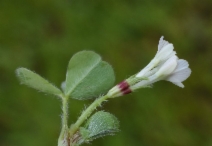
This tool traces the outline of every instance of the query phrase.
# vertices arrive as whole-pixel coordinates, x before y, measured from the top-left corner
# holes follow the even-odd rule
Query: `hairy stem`
[[[62,109],[63,113],[62,118],[62,131],[68,128],[68,99],[69,98],[65,97],[62,102],[62,106],[63,104]]]
[[[79,128],[83,123],[92,113],[98,106],[101,106],[102,102],[106,101],[107,97],[108,99],[109,97],[110,96],[106,95],[104,96],[103,96],[97,99],[84,111],[83,112],[76,122],[76,123],[71,126],[70,128],[70,132],[69,135],[70,133],[70,138],[72,138],[75,133],[76,133]]]
[[[62,96],[62,128],[58,141],[58,146],[69,146],[69,135],[68,120],[68,97],[64,96]]]

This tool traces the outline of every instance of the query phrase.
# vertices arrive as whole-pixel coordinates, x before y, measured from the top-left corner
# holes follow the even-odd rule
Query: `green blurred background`
[[[116,73],[116,83],[117,83],[142,69],[155,56],[159,39],[164,34],[165,39],[173,43],[179,57],[189,61],[192,72],[190,78],[184,82],[186,88],[182,89],[166,81],[156,83],[152,89],[142,89],[132,94],[111,100],[104,104],[104,109],[116,115],[120,121],[121,131],[117,136],[101,138],[93,142],[92,146],[212,146],[212,70],[211,66],[212,60],[212,0],[187,0],[183,1],[177,0],[110,0],[104,1],[96,0],[0,0],[0,7],[0,146],[50,146],[57,145],[57,140],[60,130],[61,103],[58,99],[38,92],[25,86],[21,86],[15,76],[15,69],[19,67],[26,67],[38,73],[53,83],[58,86],[64,81],[68,62],[71,56],[75,53],[82,50],[92,50],[98,53],[113,66]],[[85,105],[89,105],[92,101],[82,101],[70,100],[70,123],[75,121],[80,114]]]

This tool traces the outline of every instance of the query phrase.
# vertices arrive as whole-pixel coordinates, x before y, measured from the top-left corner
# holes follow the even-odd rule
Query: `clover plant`
[[[178,59],[172,43],[165,41],[162,36],[158,46],[158,50],[155,56],[147,66],[139,72],[118,84],[114,86],[115,78],[113,68],[96,53],[91,51],[82,51],[77,53],[71,58],[67,68],[66,79],[62,84],[61,90],[39,75],[25,68],[18,68],[16,71],[17,76],[21,83],[42,92],[54,95],[60,98],[62,102],[62,127],[58,142],[58,146],[78,146],[84,143],[89,143],[95,139],[109,135],[113,135],[119,132],[119,120],[113,115],[104,111],[98,111],[97,107],[101,106],[104,101],[128,94],[140,88],[150,87],[154,83],[161,80],[169,81],[178,86],[183,88],[185,86],[181,83],[190,76],[191,72],[188,62],[182,59]],[[85,109],[75,123],[68,125],[68,103],[70,99],[83,100],[93,99],[93,103]]]

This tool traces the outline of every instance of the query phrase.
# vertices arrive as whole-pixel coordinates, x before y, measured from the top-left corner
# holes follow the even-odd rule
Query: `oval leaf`
[[[70,96],[75,99],[82,100],[89,99],[97,97],[102,94],[103,94],[108,91],[110,87],[112,87],[113,84],[115,80],[114,72],[111,66],[106,62],[102,61],[100,56],[97,54],[91,51],[81,51],[73,56],[70,61],[69,63],[67,72],[66,77],[66,83],[65,92],[66,96]]]
[[[119,122],[117,118],[113,115],[107,112],[101,111],[100,111],[91,116],[91,117],[88,121],[83,129],[82,134],[84,141],[90,141],[95,139],[101,137],[109,135],[113,135],[117,132],[119,131]]]
[[[61,95],[62,94],[61,90],[56,87],[43,78],[37,74],[25,68],[19,68],[16,70],[16,74],[21,83],[26,85],[30,87],[38,90],[45,93],[57,95]]]

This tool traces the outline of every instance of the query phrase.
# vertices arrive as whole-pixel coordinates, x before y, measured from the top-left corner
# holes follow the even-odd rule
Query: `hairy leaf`
[[[48,81],[37,74],[25,68],[19,68],[16,70],[16,74],[21,83],[26,85],[32,88],[37,89],[37,90],[45,93],[57,95],[61,95],[62,94],[61,90],[56,87],[49,82]]]
[[[117,132],[119,131],[119,122],[117,118],[113,115],[107,112],[101,111],[100,111],[91,116],[91,117],[86,124],[85,127],[81,128],[80,132],[85,142],[88,142],[93,140],[97,138],[109,135],[113,135]]]
[[[66,96],[70,96],[70,97],[75,99],[82,100],[89,99],[97,97],[102,94],[103,94],[109,90],[112,86],[115,80],[114,72],[111,66],[106,62],[102,61],[100,56],[97,54],[91,51],[81,51],[73,56],[70,61],[69,63],[67,72],[66,77],[66,83],[65,92]]]

